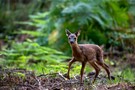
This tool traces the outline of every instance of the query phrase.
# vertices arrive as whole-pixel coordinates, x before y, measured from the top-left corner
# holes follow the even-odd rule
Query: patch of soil
[[[107,83],[106,77],[100,74],[96,81],[98,83],[92,84],[91,82],[93,78],[94,74],[85,75],[84,79],[84,83],[80,83],[80,78],[79,76],[75,76],[75,77],[68,80],[60,73],[55,73],[43,75],[36,76],[34,72],[20,69],[0,69],[0,90],[135,90],[135,85],[133,85],[129,83],[121,83],[109,85]]]

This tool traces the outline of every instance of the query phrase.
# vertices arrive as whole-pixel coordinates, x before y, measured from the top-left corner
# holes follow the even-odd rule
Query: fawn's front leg
[[[70,76],[69,76],[71,65],[76,61],[74,57],[70,60],[69,65],[67,74],[67,78],[70,79]]]
[[[82,67],[80,72],[81,78],[81,84],[83,81],[83,75],[86,64],[86,62],[82,62]]]

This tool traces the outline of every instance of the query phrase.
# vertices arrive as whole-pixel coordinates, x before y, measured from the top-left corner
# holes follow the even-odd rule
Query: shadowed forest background
[[[46,78],[53,78],[57,77],[57,74],[63,77],[67,73],[68,63],[72,56],[71,49],[64,29],[68,29],[72,32],[75,32],[81,29],[81,33],[78,40],[78,43],[82,43],[96,44],[102,47],[104,51],[104,58],[105,62],[109,65],[112,74],[115,78],[115,80],[111,81],[104,79],[106,75],[103,69],[100,73],[99,80],[96,81],[96,85],[111,85],[118,84],[118,88],[120,86],[125,89],[132,90],[135,88],[135,27],[135,0],[0,0],[0,74],[0,90],[5,87],[2,87],[7,85],[8,88],[19,88],[17,85],[23,77],[23,83],[26,80],[27,72],[32,72],[35,77],[42,75],[51,75]],[[72,67],[70,76],[73,78],[80,75],[81,63],[75,63]],[[85,82],[89,82],[92,80],[87,80],[90,73],[94,69],[88,65],[85,69],[85,74],[87,75],[85,78]],[[44,86],[44,88],[51,88],[53,90],[54,88]],[[22,70],[21,72],[15,71],[17,70]],[[111,88],[107,90],[115,90]],[[32,78],[30,81],[34,82]],[[10,78],[16,78],[11,80]],[[6,80],[8,82],[2,82]],[[18,81],[16,85],[16,80]],[[45,90],[37,88],[40,90]],[[107,86],[110,87],[115,87],[111,86]]]

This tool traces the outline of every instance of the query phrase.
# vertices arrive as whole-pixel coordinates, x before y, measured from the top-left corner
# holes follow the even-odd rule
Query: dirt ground
[[[103,76],[104,75],[99,75],[99,77],[97,79],[95,84],[92,84],[91,82],[93,78],[94,74],[95,73],[89,73],[88,75],[84,75],[84,83],[79,83],[80,78],[81,77],[77,76],[68,80],[60,73],[55,73],[43,75],[36,76],[34,72],[30,71],[28,71],[20,69],[11,69],[13,70],[5,69],[0,69],[0,90],[135,90],[135,85],[131,85],[133,84],[123,82],[115,84],[107,84],[107,77]]]

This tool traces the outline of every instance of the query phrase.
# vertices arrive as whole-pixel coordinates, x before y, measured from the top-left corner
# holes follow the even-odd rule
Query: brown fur
[[[74,34],[70,33],[70,31],[66,31],[67,33],[67,37],[68,35],[70,45],[72,49],[72,58],[70,62],[69,61],[69,66],[67,76],[67,78],[70,78],[69,75],[71,65],[75,62],[78,61],[82,63],[82,67],[80,72],[81,78],[81,83],[83,80],[83,75],[85,66],[87,62],[95,69],[96,73],[94,78],[93,83],[95,82],[96,78],[98,75],[100,71],[100,67],[99,66],[103,67],[107,73],[108,75],[109,80],[110,78],[110,74],[109,67],[104,63],[103,56],[103,51],[98,45],[90,44],[79,44],[77,43],[77,39],[80,33],[78,32],[77,32]],[[70,42],[72,38],[73,43],[71,44]]]

